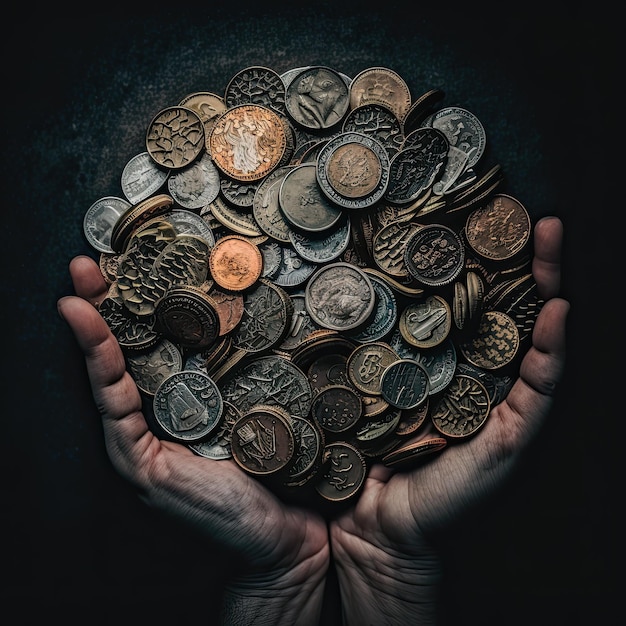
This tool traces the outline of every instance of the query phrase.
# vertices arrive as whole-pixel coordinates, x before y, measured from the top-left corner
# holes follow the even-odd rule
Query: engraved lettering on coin
[[[398,360],[398,355],[389,345],[383,342],[359,345],[350,355],[347,362],[347,370],[351,383],[358,389],[364,393],[376,396],[381,395],[381,380],[383,373],[389,365]]]
[[[222,398],[215,382],[205,373],[194,370],[183,370],[172,374],[163,381],[156,390],[153,400],[154,415],[161,427],[175,440],[188,443],[198,441],[207,437],[218,424],[222,416],[223,407]]]

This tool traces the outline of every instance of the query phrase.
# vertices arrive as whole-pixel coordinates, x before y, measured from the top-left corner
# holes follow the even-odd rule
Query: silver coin
[[[486,135],[484,127],[478,118],[472,112],[460,107],[450,106],[439,110],[428,119],[428,125],[442,131],[446,136],[450,145],[460,149],[467,153],[468,157],[466,168],[471,168],[477,163],[485,152],[486,142]]]
[[[349,108],[349,89],[341,76],[333,69],[322,66],[312,66],[306,68],[294,76],[286,89],[285,102],[288,114],[297,123],[307,129],[329,129],[341,123]]]
[[[219,172],[208,153],[204,153],[201,158],[196,160],[186,167],[170,175],[167,182],[170,195],[179,205],[187,209],[199,209],[214,201],[220,190],[220,179]]]
[[[280,243],[289,243],[289,233],[291,229],[283,215],[279,203],[279,192],[283,178],[296,166],[281,166],[266,176],[259,185],[254,195],[252,207],[254,219],[261,231]]]
[[[159,167],[146,150],[131,158],[123,169],[121,177],[121,188],[124,195],[131,204],[136,204],[156,193],[168,179],[170,174],[170,170]]]
[[[167,339],[163,338],[149,350],[127,355],[127,362],[129,370],[140,390],[149,395],[153,395],[160,384],[170,375],[183,369],[183,359],[180,350],[174,343]]]
[[[224,414],[216,433],[207,440],[197,443],[189,444],[189,448],[196,453],[201,456],[215,460],[222,460],[232,458],[232,451],[231,447],[232,431],[233,424],[241,417],[241,413],[235,406],[228,402],[224,401]]]
[[[266,355],[257,357],[241,366],[220,383],[221,394],[225,401],[230,402],[244,414],[259,404],[282,407],[292,415],[307,418],[311,409],[313,392],[309,380],[303,371],[286,358],[276,355]]]
[[[163,216],[172,226],[178,235],[194,235],[204,240],[212,248],[215,244],[215,236],[212,230],[205,220],[196,213],[186,209],[175,209]]]
[[[316,270],[318,268],[318,264],[307,261],[298,255],[297,252],[288,246],[281,246],[281,261],[277,272],[273,275],[272,280],[278,286],[291,288],[303,285]]]
[[[339,222],[337,227],[331,230],[328,234],[322,233],[317,235],[292,231],[289,233],[291,244],[300,257],[312,263],[321,264],[335,260],[340,257],[347,248],[350,243],[351,230],[348,216],[344,215]]]
[[[205,373],[198,370],[182,370],[171,375],[161,382],[156,390],[153,401],[154,416],[161,428],[173,439],[178,442],[191,443],[206,439],[219,424],[222,417],[223,407],[223,402],[221,394],[215,382]]]
[[[375,300],[375,294],[373,286],[368,276],[360,269],[346,262],[336,262],[320,268],[310,279],[305,290],[305,305],[312,319],[322,327],[337,331],[355,329],[367,322],[374,308]]]
[[[286,89],[291,83],[295,77],[305,70],[310,69],[311,66],[302,66],[304,67],[293,68],[286,71],[280,75]],[[349,88],[352,82],[352,78],[340,72],[337,72],[345,82],[347,87]]]
[[[385,368],[381,376],[380,384],[382,397],[391,405],[400,409],[411,409],[421,405],[429,396],[429,377],[424,367],[415,360],[407,359],[399,359]]]
[[[83,223],[83,232],[89,244],[96,250],[100,252],[113,253],[114,251],[111,246],[111,234],[114,226],[120,217],[132,206],[130,202],[122,198],[113,196],[106,196],[93,203],[87,210],[84,216]]]
[[[374,289],[376,301],[373,318],[369,324],[355,332],[347,333],[350,338],[361,343],[368,343],[381,340],[391,332],[395,325],[398,317],[398,311],[396,299],[393,291],[389,285],[381,279],[373,275],[369,275],[371,281]]]

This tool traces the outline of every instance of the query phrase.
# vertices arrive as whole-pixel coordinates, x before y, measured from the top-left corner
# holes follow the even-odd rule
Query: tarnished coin
[[[387,188],[389,177],[389,158],[385,149],[377,140],[357,132],[342,133],[331,139],[321,148],[316,161],[318,182],[323,192],[333,202],[342,208],[355,209],[362,209],[372,206],[382,198]]]
[[[336,262],[319,268],[308,281],[305,291],[305,305],[312,319],[321,326],[333,330],[347,330],[354,329],[366,323],[374,309],[375,299],[375,293],[370,279],[361,269],[344,262]]]
[[[321,190],[317,180],[315,163],[305,163],[291,169],[283,178],[279,190],[279,204],[282,214],[291,226],[307,233],[317,233],[329,230],[342,218],[342,210],[329,199]]]
[[[124,195],[131,204],[136,204],[156,193],[166,182],[172,171],[159,166],[146,150],[131,158],[127,163],[122,172],[121,179],[121,188]]]
[[[400,419],[394,431],[396,436],[403,437],[414,434],[424,424],[429,411],[430,403],[429,396],[421,403],[411,409],[403,409],[401,413]]]
[[[394,112],[387,106],[376,103],[367,103],[351,109],[342,125],[342,132],[357,132],[374,138],[383,146],[391,159],[401,148],[404,141],[404,134],[402,124]]]
[[[382,450],[387,450],[387,442],[397,427],[399,423],[402,412],[400,409],[388,405],[384,411],[376,415],[362,420],[358,425],[354,439],[360,444],[367,444],[367,448],[363,448],[362,451],[371,457],[376,456],[380,456]],[[391,445],[394,447],[398,444],[394,440]],[[383,448],[378,447],[382,444]]]
[[[247,361],[237,369],[230,372],[220,381],[220,387],[223,399],[237,406],[242,413],[246,413],[256,405],[261,404],[281,407],[291,415],[295,415],[307,418],[311,409],[312,397],[312,390],[308,379],[302,370],[287,359],[277,355],[266,355],[256,357]]]
[[[464,328],[468,320],[469,314],[469,306],[467,289],[464,282],[459,281],[454,281],[454,293],[452,307],[453,318],[456,327],[460,330]]]
[[[288,413],[275,406],[263,406],[259,405],[247,410],[233,425],[232,429],[231,448],[233,459],[245,472],[258,476],[264,476],[273,474],[288,467],[294,453],[295,441]]]
[[[114,250],[111,243],[112,233],[115,225],[124,214],[132,207],[131,203],[124,199],[114,196],[107,196],[99,199],[90,206],[85,213],[83,220],[83,232],[89,244],[97,251],[107,253],[120,252],[122,249]]]
[[[259,183],[253,199],[252,210],[255,220],[262,231],[277,241],[283,243],[289,243],[291,228],[285,219],[279,203],[279,193],[283,179],[296,166],[280,166],[270,173]]]
[[[205,441],[189,444],[189,448],[197,454],[201,456],[215,460],[232,459],[231,441],[232,437],[232,428],[235,422],[241,417],[241,413],[235,406],[228,402],[223,401],[223,416],[215,432]]]
[[[206,439],[218,425],[222,417],[223,407],[222,397],[215,382],[205,373],[195,370],[183,370],[172,374],[162,381],[155,392],[153,400],[154,415],[159,425],[173,440],[183,443],[191,443]]]
[[[409,273],[422,284],[432,287],[439,287],[452,283],[464,268],[465,254],[464,245],[460,236],[449,227],[439,224],[430,224],[421,228],[412,235],[406,246],[404,260]]]
[[[216,307],[211,297],[200,290],[188,285],[182,285],[168,290],[166,294],[157,302],[155,311],[158,327],[171,340],[183,346],[200,350],[213,344],[219,335],[220,322]]]
[[[373,103],[381,104],[389,108],[399,120],[403,120],[411,107],[411,95],[407,83],[399,74],[390,68],[382,67],[372,67],[364,70],[354,76],[350,88],[350,104],[353,109],[364,104]]]
[[[285,103],[288,114],[295,122],[306,129],[317,130],[329,129],[339,124],[343,119],[350,105],[349,92],[347,85],[341,75],[331,68],[320,66],[310,66],[305,68],[292,77],[286,89]]]
[[[156,344],[161,338],[162,334],[155,329],[156,319],[154,315],[140,318],[129,311],[123,303],[121,296],[117,295],[107,295],[98,307],[99,313],[104,319],[124,351],[147,350]],[[115,289],[117,293],[116,285],[112,285]]]
[[[239,292],[247,289],[254,285],[261,276],[263,259],[259,248],[243,236],[237,235],[228,235],[219,239],[211,250],[209,257],[209,266],[211,275],[217,284],[225,289]]]
[[[286,487],[300,487],[312,479],[320,469],[325,445],[325,437],[323,431],[314,421],[297,416],[290,416],[291,425],[294,435],[294,452],[285,483]]]
[[[290,241],[296,253],[305,260],[317,264],[321,264],[337,260],[348,247],[350,243],[350,238],[351,230],[349,217],[345,215],[341,215],[335,227],[326,232],[320,233],[302,233],[294,230],[290,231],[289,236]]]
[[[204,219],[197,213],[187,209],[181,208],[170,210],[163,215],[153,218],[155,223],[159,220],[165,221],[171,225],[177,235],[193,235],[203,239],[211,249],[215,244],[215,236],[212,230]],[[149,220],[137,230],[140,232],[152,225],[153,221]]]
[[[369,343],[381,340],[392,332],[398,318],[398,309],[395,295],[392,289],[386,281],[374,274],[366,272],[370,278],[375,292],[375,304],[373,316],[370,322],[365,326],[354,331],[348,331],[348,336],[360,343]]]
[[[433,408],[431,414],[432,421],[436,429],[444,436],[457,439],[468,437],[476,433],[485,423],[489,414],[491,405],[489,395],[483,384],[476,379],[462,374],[457,374]]]
[[[209,297],[213,299],[213,305],[218,315],[220,322],[219,336],[223,336],[228,334],[238,325],[242,318],[244,309],[244,301],[243,294],[221,289],[217,287],[212,287],[208,293]]]
[[[249,211],[252,208],[254,197],[261,181],[244,182],[222,176],[219,182],[219,189],[224,198],[231,204]]]
[[[511,363],[517,354],[520,343],[519,331],[513,319],[508,315],[499,311],[485,311],[482,315],[479,327],[472,337],[461,343],[459,347],[461,352],[469,362],[479,367],[489,370],[501,368]]]
[[[381,395],[381,382],[384,371],[399,358],[397,354],[387,343],[381,342],[358,345],[349,356],[346,364],[348,376],[352,384],[363,393],[374,396]]]
[[[402,310],[399,320],[399,329],[403,339],[413,346],[420,348],[431,348],[440,344],[448,337],[452,324],[452,315],[450,306],[442,296],[436,295],[431,295],[419,301],[410,303]]]
[[[146,145],[147,151],[157,164],[171,170],[177,170],[185,167],[194,161],[205,148],[204,126],[198,114],[191,109],[181,106],[171,106],[160,111],[149,124],[146,135]]]
[[[406,222],[392,222],[378,230],[373,239],[373,250],[372,254],[375,264],[387,275],[397,277],[405,277],[410,276],[405,260],[405,253],[407,244],[422,226],[412,221]]]
[[[218,117],[211,131],[208,142],[210,154],[215,164],[222,173],[240,181],[259,181],[279,165],[286,149],[286,137],[284,125],[277,113],[266,107],[254,104],[245,104],[229,108]]]
[[[466,275],[466,287],[468,303],[468,314],[469,320],[473,326],[477,324],[481,317],[484,306],[485,287],[483,281],[477,273],[473,271],[468,271]]]
[[[318,391],[328,385],[347,385],[351,384],[347,374],[347,362],[348,354],[328,351],[313,360],[309,366],[307,373],[309,380],[314,391]],[[352,345],[348,353],[355,349]]]
[[[486,205],[475,210],[468,216],[465,227],[465,232],[468,243],[475,252],[485,258],[496,261],[501,261],[511,258],[521,251],[529,241],[531,232],[531,221],[528,213],[522,204],[513,197],[503,194],[496,194]]]
[[[285,86],[279,74],[273,69],[260,66],[251,66],[238,71],[230,80],[224,91],[224,100],[227,108],[245,104],[255,104],[264,106],[282,115],[286,114],[285,103]]]
[[[398,359],[386,367],[381,375],[380,384],[382,397],[391,405],[400,409],[413,409],[428,399],[429,391],[429,377],[425,368],[415,360],[409,359]]]
[[[352,386],[338,384],[330,384],[320,389],[312,400],[311,415],[324,430],[333,433],[343,432],[353,427],[361,417],[363,408],[360,396]]]
[[[139,389],[150,396],[154,395],[161,382],[170,375],[183,370],[183,360],[181,352],[175,344],[166,338],[162,338],[159,342],[147,350],[127,355],[127,362],[129,370]]]
[[[220,182],[219,173],[210,156],[206,153],[187,166],[171,174],[168,179],[167,184],[169,193],[180,206],[186,209],[200,209],[214,200],[220,191]]]
[[[277,270],[272,277],[272,281],[277,285],[284,288],[294,288],[302,286],[318,268],[319,264],[310,262],[302,258],[291,246],[281,245],[280,248],[281,256],[279,266]]]
[[[364,482],[367,472],[367,465],[361,452],[353,445],[346,442],[334,442],[326,445],[324,452],[324,469],[320,471],[321,476],[315,485],[317,492],[325,499],[331,501],[343,501],[356,495],[360,490]]]
[[[396,449],[390,452],[381,459],[383,464],[389,467],[400,467],[404,468],[412,466],[424,460],[424,458],[436,453],[441,452],[447,445],[447,440],[442,437],[429,437],[429,438],[416,442],[411,443]]]
[[[385,199],[389,202],[401,204],[411,202],[419,198],[424,191],[431,187],[441,172],[447,157],[448,149],[448,141],[442,132],[432,128],[423,128],[414,132],[410,146],[405,146],[391,158],[389,181],[385,195]]]
[[[265,235],[254,218],[250,213],[248,209],[243,209],[227,202],[219,195],[208,207],[212,217],[223,226],[237,234],[248,237],[257,237]],[[202,216],[206,219],[205,215]]]
[[[233,346],[250,353],[260,353],[280,345],[285,338],[290,328],[293,311],[293,304],[288,294],[279,286],[264,278],[260,278],[257,285],[244,293],[244,309],[240,323],[232,332]]]
[[[425,121],[424,126],[431,126],[443,132],[446,136],[450,145],[460,149],[467,153],[468,157],[467,168],[472,168],[480,159],[484,153],[486,145],[486,134],[483,126],[479,119],[471,112],[461,107],[451,106],[442,108],[431,116]]]
[[[408,111],[403,120],[404,131],[407,136],[422,125],[423,120],[429,115],[436,105],[442,101],[445,96],[445,92],[440,89],[431,89],[412,101]]]
[[[174,201],[172,197],[167,194],[161,194],[147,198],[136,205],[130,205],[126,211],[118,219],[111,232],[111,246],[115,252],[123,252],[131,235],[150,219],[163,214],[169,211]]]

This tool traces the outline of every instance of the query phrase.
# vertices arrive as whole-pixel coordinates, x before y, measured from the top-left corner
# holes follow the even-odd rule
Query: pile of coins
[[[486,146],[485,130],[475,114],[459,106],[443,106],[444,93],[435,88],[414,100],[405,81],[389,67],[369,67],[351,78],[326,66],[306,66],[285,72],[254,66],[236,73],[222,93],[196,92],[158,113],[147,126],[145,149],[129,160],[121,176],[121,195],[100,198],[87,210],[83,222],[86,239],[100,255],[100,268],[110,290],[98,308],[125,352],[128,368],[142,394],[149,426],[161,437],[186,445],[197,454],[215,460],[231,459],[283,496],[322,502],[343,502],[358,494],[372,462],[403,469],[426,461],[448,445],[474,435],[509,390],[541,304],[530,270],[531,220],[522,203],[498,189],[504,180],[499,165],[481,174],[478,168]]]

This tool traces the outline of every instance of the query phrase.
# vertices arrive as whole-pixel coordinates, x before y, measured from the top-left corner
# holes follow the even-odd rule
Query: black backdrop
[[[15,611],[11,624],[32,624],[40,614],[67,624],[213,624],[224,573],[201,543],[144,508],[131,488],[114,472],[105,454],[100,427],[80,355],[69,332],[56,313],[56,298],[72,291],[66,265],[78,253],[94,254],[82,235],[82,215],[98,197],[120,194],[120,174],[129,157],[143,150],[145,129],[155,113],[197,90],[222,92],[233,73],[250,65],[264,65],[280,71],[307,65],[326,65],[350,76],[370,66],[388,66],[405,78],[415,98],[433,87],[445,91],[444,103],[462,105],[477,114],[487,130],[488,159],[503,166],[507,192],[522,201],[533,217],[557,213],[565,222],[564,293],[571,301],[568,365],[551,418],[520,469],[503,492],[477,514],[462,521],[446,545],[447,625],[608,624],[608,609],[616,591],[617,527],[614,512],[623,490],[617,487],[621,410],[615,401],[623,324],[617,324],[621,242],[622,138],[617,126],[618,42],[610,21],[596,6],[551,13],[540,7],[479,11],[473,4],[406,8],[396,3],[333,3],[322,0],[293,7],[281,2],[189,5],[179,11],[153,4],[143,12],[92,9],[63,14],[57,7],[7,14],[3,44],[3,171],[2,385],[3,597]]]

